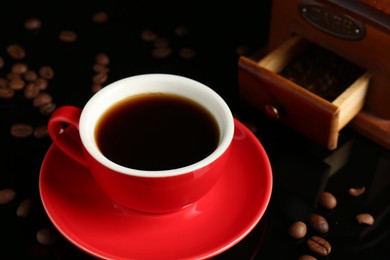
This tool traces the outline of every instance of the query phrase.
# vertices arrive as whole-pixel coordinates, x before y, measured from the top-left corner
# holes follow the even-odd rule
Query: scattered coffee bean
[[[27,19],[25,22],[25,28],[28,30],[35,30],[40,29],[42,24],[40,19],[36,17],[34,17]]]
[[[33,209],[34,205],[34,203],[32,199],[26,199],[21,202],[16,211],[16,215],[19,217],[25,218],[29,216],[31,213]]]
[[[5,63],[4,58],[0,56],[0,69],[2,69],[4,67]]]
[[[36,127],[34,130],[33,134],[35,138],[40,139],[47,137],[48,137],[48,130],[47,125],[43,125]]]
[[[163,59],[167,58],[171,55],[172,51],[172,49],[170,48],[166,47],[164,48],[155,48],[152,52],[152,56],[157,59]]]
[[[362,187],[356,188],[351,188],[349,189],[349,193],[350,195],[355,197],[360,196],[365,192],[365,188],[363,185]]]
[[[14,90],[22,90],[24,88],[25,84],[24,80],[20,79],[12,79],[14,80],[10,80],[9,84],[9,88],[13,89]]]
[[[12,65],[11,70],[12,73],[21,74],[26,73],[28,70],[28,66],[24,63],[14,63],[16,64]]]
[[[15,59],[20,60],[24,58],[26,54],[25,49],[21,46],[17,44],[12,44],[8,46],[6,50],[10,57],[11,57]]]
[[[329,229],[329,227],[328,223],[326,219],[320,215],[316,214],[310,214],[309,217],[309,221],[312,228],[316,231],[320,233],[327,233]]]
[[[38,242],[43,245],[53,245],[57,240],[57,234],[50,228],[43,228],[37,231],[36,236]]]
[[[96,63],[102,65],[108,65],[110,62],[109,56],[105,53],[98,53],[96,56]]]
[[[300,239],[304,237],[306,235],[307,231],[307,227],[305,223],[301,221],[296,221],[289,227],[288,232],[290,236],[296,239]]]
[[[12,89],[8,87],[0,87],[0,99],[12,99],[10,98],[14,97],[15,91]]]
[[[190,59],[195,57],[196,53],[194,49],[188,47],[184,47],[178,48],[171,46],[171,42],[169,38],[165,37],[159,37],[157,33],[151,30],[143,30],[141,33],[141,38],[145,41],[153,43],[152,56],[157,59],[165,59],[170,57],[173,51],[177,52],[180,57],[184,59]],[[185,37],[188,33],[188,28],[183,25],[178,25],[175,29],[175,36],[180,37]]]
[[[25,138],[31,136],[33,132],[33,127],[30,125],[22,123],[17,123],[12,126],[10,130],[11,135],[18,138]]]
[[[16,196],[16,191],[11,188],[5,188],[1,190],[0,191],[0,205],[10,203]]]
[[[24,97],[27,99],[32,99],[36,97],[40,92],[40,90],[35,84],[30,82],[25,86],[24,93]]]
[[[327,209],[334,209],[336,206],[337,205],[337,201],[335,197],[332,193],[328,192],[323,192],[319,195],[318,199],[318,203],[322,206]]]
[[[189,48],[185,47],[187,48],[181,48],[179,51],[179,55],[181,58],[188,59],[194,58],[195,54],[195,51],[193,49]]]
[[[95,74],[92,78],[91,92],[95,93],[102,89],[104,83],[107,81],[108,77],[108,73],[109,69],[107,65],[111,62],[110,61],[109,56],[105,53],[102,52],[97,54],[95,58],[95,62],[92,67],[92,68],[95,73]]]
[[[158,37],[157,33],[151,30],[143,30],[141,33],[141,39],[147,42],[151,42],[156,41]]]
[[[12,72],[8,72],[6,76],[8,80],[18,79],[22,79],[21,74]]]
[[[27,71],[23,74],[23,77],[26,81],[31,82],[35,81],[38,77],[37,73],[35,71],[29,70]]]
[[[45,90],[47,88],[48,84],[48,83],[47,79],[40,77],[39,77],[35,80],[33,81],[35,82],[33,82],[36,87],[40,90]]]
[[[313,256],[309,255],[302,255],[297,259],[300,260],[317,260],[317,258]]]
[[[52,96],[47,93],[42,92],[35,97],[33,101],[33,106],[37,107],[41,107],[47,104],[52,102],[53,99]]]
[[[60,32],[59,36],[59,40],[65,42],[75,42],[77,39],[77,35],[74,31],[68,30],[64,30]]]
[[[313,252],[321,256],[328,256],[331,251],[331,246],[329,242],[322,238],[318,236],[313,236],[306,241],[307,243],[308,248]]]
[[[107,22],[109,17],[108,14],[104,11],[101,11],[94,13],[92,17],[92,21],[95,23],[101,23],[99,24],[105,23]]]
[[[3,87],[7,87],[9,82],[8,79],[4,78],[0,78],[0,88]]]
[[[54,76],[54,71],[52,67],[48,66],[42,66],[41,68],[40,66],[39,73],[40,77],[41,77],[48,80],[52,79]]]
[[[48,103],[44,105],[39,108],[41,114],[44,115],[49,115],[54,112],[54,111],[56,108],[56,104],[52,102]]]
[[[94,72],[99,73],[106,73],[110,70],[109,69],[107,66],[97,63],[93,64],[93,68],[92,66]]]
[[[104,72],[100,72],[100,73],[95,74],[92,79],[93,83],[97,83],[102,84],[106,82],[108,78],[108,74]]]
[[[374,219],[374,218],[371,214],[367,213],[361,213],[363,214],[358,214],[356,217],[357,222],[360,224],[373,225],[375,220]]]
[[[103,88],[103,85],[100,83],[92,83],[91,90],[93,93],[97,93],[99,91]]]

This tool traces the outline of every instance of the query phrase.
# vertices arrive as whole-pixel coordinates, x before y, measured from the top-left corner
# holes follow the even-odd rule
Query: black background
[[[252,232],[237,245],[215,258],[220,259],[297,259],[300,254],[309,253],[304,240],[294,240],[287,235],[287,228],[292,222],[299,219],[306,221],[310,212],[322,213],[330,222],[330,231],[325,237],[332,245],[332,253],[323,259],[389,259],[389,194],[390,152],[366,139],[347,127],[340,134],[340,147],[351,140],[354,144],[348,163],[332,176],[327,175],[331,166],[322,161],[331,152],[272,120],[265,118],[262,113],[251,108],[239,97],[237,73],[238,48],[245,48],[248,54],[266,46],[271,2],[246,0],[217,3],[194,1],[138,1],[100,0],[86,3],[79,1],[3,1],[0,5],[0,54],[8,64],[15,63],[6,53],[7,46],[17,43],[25,47],[27,55],[23,61],[33,69],[46,65],[52,66],[55,72],[47,90],[52,96],[57,106],[72,105],[82,107],[93,94],[91,87],[93,72],[92,67],[96,53],[105,52],[110,58],[108,83],[133,75],[155,72],[172,73],[193,78],[213,88],[226,100],[235,115],[253,130],[267,151],[273,167],[274,185],[270,204],[264,217]],[[49,246],[40,245],[36,239],[37,230],[47,227],[53,228],[40,203],[38,183],[40,165],[52,141],[48,138],[38,139],[31,137],[20,139],[11,136],[10,129],[14,123],[28,123],[35,127],[47,123],[49,116],[42,114],[18,92],[11,100],[0,100],[0,189],[13,188],[18,194],[12,202],[0,206],[0,259],[92,259],[92,257],[79,250],[58,233],[56,243]],[[169,40],[172,52],[168,58],[158,59],[152,56],[153,45],[141,39],[141,34],[146,28]],[[316,197],[321,190],[328,190],[335,194],[340,202],[334,211],[325,211],[316,205]],[[354,215],[364,209],[378,217],[374,226],[363,226],[355,224]],[[32,214],[27,218],[17,217],[15,213],[19,203],[28,197],[35,202]],[[65,43],[58,40],[58,32],[65,29],[76,31],[78,38],[75,43]],[[353,201],[347,193],[349,187],[365,185],[369,194]],[[24,26],[25,19],[36,16],[42,20],[42,27],[36,32],[27,31]],[[96,24],[90,20],[96,11],[106,11],[109,16],[108,23]],[[196,51],[196,55],[190,59],[180,58],[179,49],[189,47]],[[176,26],[185,25],[189,31],[185,37],[179,37],[174,33]],[[1,69],[0,75],[4,77],[5,69]]]

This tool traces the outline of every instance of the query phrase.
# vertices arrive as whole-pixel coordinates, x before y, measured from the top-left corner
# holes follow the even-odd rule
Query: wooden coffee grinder
[[[273,0],[269,34],[267,46],[251,56],[240,56],[238,70],[240,92],[243,98],[251,105],[308,137],[332,150],[337,148],[339,131],[347,125],[390,150],[390,1],[386,0]],[[354,79],[339,93],[329,100],[305,86],[298,80],[300,76],[288,77],[283,72],[291,65],[293,69],[299,68],[303,73],[307,73],[306,61],[298,61],[304,57],[317,58],[318,52],[306,53],[314,47],[322,50],[325,58],[334,55],[358,68]],[[322,82],[321,76],[327,73],[326,66],[340,65],[338,61],[328,62],[314,60],[322,69],[316,78]],[[351,72],[343,67],[336,69],[339,78],[350,76]]]

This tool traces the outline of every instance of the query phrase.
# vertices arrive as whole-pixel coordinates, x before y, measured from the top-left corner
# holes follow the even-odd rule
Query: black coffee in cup
[[[184,97],[172,94],[162,93],[149,93],[127,98],[113,105],[100,117],[95,130],[95,136],[97,144],[102,154],[110,160],[122,166],[140,170],[167,170],[190,165],[205,158],[213,152],[218,145],[220,137],[219,128],[214,116],[205,108],[196,102]]]

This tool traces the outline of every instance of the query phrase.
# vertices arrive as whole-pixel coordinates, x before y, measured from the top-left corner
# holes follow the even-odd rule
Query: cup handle
[[[54,111],[48,122],[48,131],[51,138],[55,145],[63,151],[68,156],[82,165],[87,167],[87,165],[83,153],[82,149],[82,145],[79,133],[79,121],[81,113],[81,109],[77,107],[71,106],[64,106],[60,107]]]

